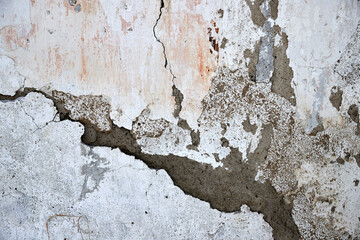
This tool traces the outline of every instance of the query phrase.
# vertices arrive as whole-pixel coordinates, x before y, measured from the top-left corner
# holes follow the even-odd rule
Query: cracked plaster
[[[360,236],[359,189],[360,129],[358,108],[360,104],[359,65],[359,2],[354,0],[338,1],[296,1],[278,0],[230,1],[190,0],[149,2],[127,1],[78,1],[72,4],[65,0],[58,2],[24,0],[22,5],[8,2],[0,9],[1,99],[1,169],[7,177],[1,182],[11,190],[3,191],[3,219],[12,208],[15,213],[4,220],[3,233],[16,238],[29,238],[35,234],[81,238],[90,234],[91,238],[169,238],[182,239],[185,233],[187,238],[296,239],[342,239],[347,238],[356,239]],[[164,204],[160,186],[175,190],[171,203]],[[206,212],[211,220],[199,222],[201,211]],[[18,232],[19,223],[29,230],[27,234]],[[126,207],[109,208],[116,202],[122,202]],[[12,182],[22,186],[20,191],[11,186]],[[110,218],[97,219],[105,211]],[[161,227],[154,232],[154,219]],[[20,172],[19,178],[10,172],[14,169]],[[136,221],[127,221],[135,215],[130,210],[136,211]],[[179,208],[175,215],[169,210]],[[127,154],[144,161],[145,165]],[[135,194],[127,189],[139,189]],[[150,170],[147,166],[164,170]]]

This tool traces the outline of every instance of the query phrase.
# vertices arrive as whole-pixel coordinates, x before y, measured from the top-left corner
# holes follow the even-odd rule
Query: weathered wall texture
[[[0,12],[0,239],[360,239],[360,3],[356,0],[177,0],[115,0],[27,0],[9,1],[1,0]]]

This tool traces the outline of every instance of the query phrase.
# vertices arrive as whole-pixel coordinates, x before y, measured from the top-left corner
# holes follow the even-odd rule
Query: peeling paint
[[[359,209],[360,125],[359,116],[360,94],[359,73],[359,2],[355,0],[337,1],[279,1],[275,0],[217,1],[213,0],[147,1],[27,1],[19,3],[6,2],[0,12],[0,163],[1,183],[0,238],[36,238],[154,239],[357,239],[360,235]]]

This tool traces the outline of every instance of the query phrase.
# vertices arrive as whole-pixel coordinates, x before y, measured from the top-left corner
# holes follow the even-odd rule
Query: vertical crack
[[[164,2],[165,1],[161,0],[161,4],[159,12],[159,16],[158,17],[156,20],[155,25],[153,27],[153,34],[157,42],[158,42],[162,45],[163,51],[165,62],[164,66],[166,69],[168,64],[165,48],[165,46],[160,40],[157,36],[156,34],[156,30],[155,30],[162,15],[162,9],[165,7]]]
[[[173,73],[170,65],[168,61],[166,53],[166,49],[164,43],[157,37],[156,32],[156,28],[161,18],[162,14],[162,9],[165,7],[164,0],[160,0],[160,4],[159,15],[153,27],[153,34],[157,42],[158,42],[162,45],[164,58],[164,68],[169,70],[170,73],[172,77],[171,82],[172,80],[172,95],[175,99],[175,106],[173,114],[175,118],[178,118],[180,112],[182,108],[181,104],[183,100],[183,95],[180,90],[176,87],[174,80],[176,77]]]

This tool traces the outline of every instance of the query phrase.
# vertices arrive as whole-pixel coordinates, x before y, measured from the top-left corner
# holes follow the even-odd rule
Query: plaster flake
[[[72,6],[66,1],[35,1],[30,7],[30,17],[25,24],[32,24],[32,29],[27,35],[20,39],[17,35],[8,37],[13,45],[17,47],[16,51],[1,42],[1,49],[6,55],[17,60],[17,68],[20,74],[27,77],[26,87],[32,87],[41,88],[45,86],[56,90],[78,95],[94,94],[108,96],[115,111],[119,106],[133,121],[147,105],[158,115],[171,121],[174,104],[171,94],[171,76],[163,66],[163,58],[161,46],[157,44],[151,30],[155,23],[159,7],[157,3],[140,4],[135,1],[129,5],[136,4],[140,6],[125,10],[129,17],[125,17],[134,30],[128,32],[128,26],[124,26],[124,30],[118,31],[116,22],[122,24],[121,19],[124,9],[120,1],[109,3],[105,9],[99,1],[87,1],[82,4],[80,12],[76,12]],[[21,12],[21,3],[13,10]],[[128,62],[134,62],[133,66],[129,67]],[[6,37],[6,33],[0,33],[1,37]],[[110,14],[116,14],[113,21]],[[137,100],[129,102],[128,97]],[[161,92],[159,96],[152,93]],[[157,79],[156,84],[151,79]],[[149,82],[142,82],[146,78]]]
[[[20,103],[25,113],[32,118],[37,127],[41,128],[45,126],[48,123],[54,120],[54,118],[57,113],[57,111],[53,104],[53,102],[49,99],[45,98],[42,94],[36,93],[29,93],[26,98],[20,99]],[[42,110],[39,114],[38,112],[40,108]]]
[[[289,46],[287,53],[290,59],[290,65],[295,72],[293,81],[296,97],[300,102],[297,103],[299,117],[304,120],[309,118],[313,115],[319,114],[325,119],[336,117],[334,111],[330,116],[326,110],[324,111],[313,106],[319,104],[322,106],[328,102],[323,100],[323,94],[327,94],[332,87],[331,83],[336,80],[333,75],[332,68],[344,50],[358,24],[359,18],[359,4],[355,1],[300,1],[294,4],[286,1],[279,1],[279,15],[277,22],[281,27],[285,29],[289,37]],[[326,74],[326,79],[322,79],[321,74]],[[304,14],[314,17],[304,18]]]
[[[24,86],[25,80],[25,78],[17,72],[15,64],[15,61],[7,56],[1,55],[0,58],[0,94],[7,95],[11,95],[11,96],[15,95],[16,91],[20,89]]]

